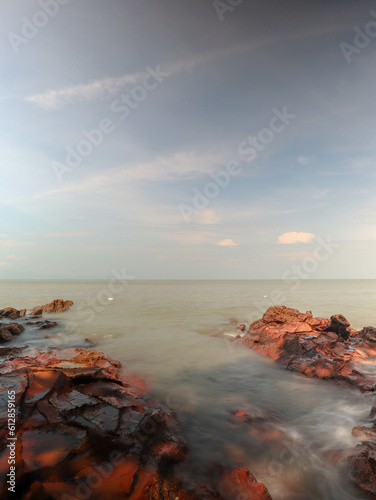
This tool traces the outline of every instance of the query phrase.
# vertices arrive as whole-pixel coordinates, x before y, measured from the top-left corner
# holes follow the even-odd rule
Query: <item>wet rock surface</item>
[[[16,335],[20,335],[24,330],[24,329],[23,325],[16,323],[8,323],[4,324],[0,324],[0,343],[10,341]]]
[[[65,301],[61,299],[57,299],[52,302],[48,304],[46,304],[42,306],[38,306],[32,309],[29,313],[30,315],[34,316],[38,316],[44,313],[48,314],[53,313],[63,312],[69,310],[69,309],[73,304],[72,300],[67,300]]]
[[[8,491],[5,474],[9,473],[7,439],[7,391],[14,391],[16,411],[16,485],[18,499],[55,499],[90,498],[94,500],[127,498],[132,499],[226,499],[271,500],[267,490],[245,467],[226,471],[220,464],[205,484],[199,483],[189,472],[189,452],[187,444],[182,436],[174,413],[167,407],[148,396],[143,382],[131,374],[120,370],[120,364],[97,351],[81,349],[52,349],[41,351],[28,347],[0,347],[0,479],[0,495],[2,499],[14,498],[14,494]]]
[[[366,327],[359,331],[352,328],[344,316],[336,314],[329,318],[315,318],[310,311],[302,313],[297,310],[281,306],[273,306],[268,309],[262,318],[251,324],[247,334],[235,342],[242,343],[263,355],[271,358],[292,371],[311,377],[331,380],[351,386],[365,392],[374,392],[376,388],[376,328]],[[333,452],[331,460],[339,465],[360,491],[364,494],[364,498],[376,499],[376,421],[371,427],[357,426],[353,428],[352,434],[360,443],[354,448]],[[370,417],[376,416],[375,406],[370,413]],[[240,413],[239,417],[247,422],[248,417]]]
[[[313,317],[311,312],[302,313],[297,310],[281,306],[275,306],[268,309],[262,319],[251,324],[247,334],[239,341],[263,355],[271,358],[284,366],[288,369],[312,377],[330,379],[356,387],[363,391],[374,391],[376,387],[376,342],[372,340],[373,331],[368,328],[361,331],[353,330],[344,316],[338,314],[334,315],[329,319]]]
[[[10,307],[8,307],[1,310],[0,311],[0,317],[1,319],[5,318],[13,320],[18,319],[21,317],[25,316],[26,312],[26,309],[20,310]]]
[[[61,299],[57,299],[50,303],[43,306],[38,306],[28,311],[26,309],[18,310],[12,307],[7,307],[0,310],[0,344],[11,341],[15,335],[20,335],[25,329],[24,325],[34,327],[39,330],[51,329],[57,326],[57,322],[47,320],[43,320],[43,313],[65,312],[73,305],[73,302],[69,300],[65,301]]]
[[[57,322],[52,322],[48,320],[41,321],[37,320],[39,321],[30,321],[26,322],[26,325],[33,326],[40,330],[54,328],[56,325],[57,327]]]

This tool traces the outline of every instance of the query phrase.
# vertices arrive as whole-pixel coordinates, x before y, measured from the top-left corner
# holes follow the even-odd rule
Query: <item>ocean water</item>
[[[354,446],[356,442],[351,435],[352,426],[369,424],[369,410],[375,403],[375,396],[362,394],[356,390],[338,386],[332,383],[308,379],[286,371],[281,367],[246,348],[234,345],[226,334],[233,332],[231,317],[249,323],[259,318],[273,302],[306,311],[311,310],[315,316],[327,317],[336,313],[344,314],[355,329],[376,324],[376,280],[308,281],[296,282],[257,281],[0,281],[0,307],[30,308],[60,298],[73,300],[75,304],[70,311],[52,316],[59,322],[58,328],[44,331],[27,330],[13,343],[33,345],[39,348],[47,346],[89,346],[87,339],[95,343],[95,347],[118,360],[126,367],[146,380],[152,394],[176,410],[184,434],[189,441],[193,456],[192,467],[196,476],[206,477],[207,465],[218,462],[234,466],[247,465],[260,481],[266,484],[274,500],[348,500],[360,498],[350,487],[340,468],[331,463],[334,451]],[[262,436],[252,431],[252,427],[236,424],[230,413],[255,407],[268,411],[272,418],[272,427],[260,428]]]

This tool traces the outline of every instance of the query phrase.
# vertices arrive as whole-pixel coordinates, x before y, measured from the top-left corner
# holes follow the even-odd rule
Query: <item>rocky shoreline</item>
[[[15,497],[9,489],[12,479],[16,485],[16,498],[32,500],[71,499],[89,498],[94,500],[128,498],[132,500],[145,499],[272,500],[266,488],[244,465],[233,469],[218,463],[208,463],[204,479],[198,479],[192,466],[189,445],[184,438],[176,413],[163,403],[152,398],[144,382],[109,357],[93,349],[52,347],[42,350],[26,346],[12,346],[12,338],[22,334],[27,324],[39,329],[54,328],[58,322],[43,319],[43,314],[66,311],[74,304],[70,301],[56,300],[49,304],[22,311],[9,307],[0,311],[0,345],[0,393],[0,496],[5,499]],[[234,341],[276,361],[287,369],[309,377],[325,379],[368,393],[376,391],[376,329],[369,327],[356,331],[342,315],[334,315],[330,319],[313,317],[311,312],[304,313],[280,305],[268,309],[262,318],[246,328],[244,322],[238,325],[233,335]],[[355,426],[351,433],[360,442],[357,446],[344,450],[332,450],[326,458],[344,472],[364,498],[376,499],[376,420],[369,426]],[[273,446],[276,454],[280,453],[278,444],[289,440],[271,413],[252,405],[234,410],[228,418],[242,431]],[[9,400],[15,409],[16,435],[9,446]],[[10,452],[14,460],[14,476],[10,476]],[[370,410],[370,421],[376,416],[376,408]]]
[[[51,313],[66,312],[73,304],[71,300],[65,301],[61,299],[57,299],[50,303],[42,306],[38,306],[28,311],[27,309],[18,310],[12,307],[7,307],[1,310],[0,311],[0,344],[10,341],[16,336],[20,335],[25,329],[25,325],[31,325],[39,329],[49,329],[57,326],[57,323],[49,320],[42,320],[43,313],[49,314]]]
[[[119,363],[96,351],[78,348],[62,349],[52,348],[40,351],[30,347],[2,346],[0,350],[1,395],[0,442],[0,497],[34,500],[60,499],[67,500],[86,498],[96,500],[128,498],[132,500],[145,499],[203,499],[228,500],[246,498],[250,500],[272,500],[265,486],[257,481],[251,472],[245,467],[228,470],[220,464],[208,464],[208,482],[200,483],[190,471],[189,447],[182,435],[176,416],[166,405],[152,399],[142,381],[119,367]],[[55,301],[49,305],[36,307],[28,313],[10,308],[0,310],[1,328],[8,329],[36,317],[43,324],[42,314],[65,310],[73,304],[62,301]],[[9,447],[9,395],[16,412],[16,433]],[[14,461],[14,476],[10,476],[10,452]],[[13,479],[17,493],[9,490]],[[3,343],[12,340],[4,336]]]
[[[329,380],[352,387],[366,393],[374,393],[376,389],[376,328],[366,327],[358,331],[352,328],[344,316],[337,314],[328,318],[315,318],[310,311],[302,313],[297,310],[281,306],[271,306],[260,319],[252,323],[246,333],[239,333],[246,329],[245,323],[240,324],[235,335],[235,342],[248,347],[260,354],[270,358],[282,365],[288,370],[310,377]],[[369,426],[355,426],[351,433],[360,441],[356,447],[332,453],[330,459],[345,469],[352,482],[364,493],[365,498],[376,499],[376,418],[376,407],[371,407],[369,418],[374,422]]]

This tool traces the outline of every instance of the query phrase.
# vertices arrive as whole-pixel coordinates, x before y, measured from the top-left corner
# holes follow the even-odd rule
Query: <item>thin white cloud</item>
[[[78,237],[92,235],[99,234],[95,232],[71,232],[59,233],[55,233],[51,232],[53,233],[24,233],[25,235],[30,236],[41,236],[46,237],[61,238],[65,238]]]
[[[49,89],[42,92],[26,97],[25,100],[38,105],[47,110],[56,110],[68,104],[79,102],[89,102],[96,99],[114,95],[128,85],[133,86],[142,82],[148,73],[146,69],[142,71],[115,77],[93,80],[87,83],[75,85],[71,85],[58,89]],[[217,49],[169,64],[161,64],[161,69],[166,76],[166,78],[182,72],[191,72],[197,67],[207,64],[216,60],[230,57],[254,50],[258,50],[263,47],[267,47],[284,40],[308,38],[318,36],[340,30],[341,26],[325,26],[318,28],[315,26],[300,33],[290,33],[283,35],[278,35],[249,43],[242,44],[230,47]]]
[[[224,154],[218,153],[197,153],[192,151],[179,152],[167,157],[157,157],[154,161],[137,164],[129,168],[123,169],[119,172],[120,176],[128,180],[155,180],[159,179],[168,180],[172,180],[178,177],[189,177],[191,178],[214,172],[217,168],[225,163],[228,159]]]
[[[376,166],[376,157],[365,157],[363,158],[353,159],[348,162],[341,170],[325,171],[319,171],[318,174],[325,177],[336,176],[352,175],[357,174],[361,172],[369,172],[373,174]]]
[[[47,110],[54,110],[59,109],[64,106],[76,102],[89,102],[96,99],[115,95],[121,90],[128,86],[133,86],[142,83],[144,79],[150,73],[147,67],[145,70],[135,73],[95,80],[87,83],[76,85],[72,85],[58,89],[50,89],[40,93],[26,97],[25,100],[38,105]],[[198,66],[202,65],[219,58],[228,56],[245,51],[250,49],[249,45],[230,48],[225,51],[216,50],[212,51],[167,65],[160,65],[151,69],[163,72],[163,78],[167,78],[175,74],[183,72],[190,72]]]
[[[228,247],[234,247],[239,245],[236,243],[231,239],[225,239],[221,241],[218,241],[215,245]]]
[[[301,156],[298,158],[298,162],[303,165],[309,165],[313,160],[314,159],[306,156]]]
[[[5,267],[11,265],[9,263],[5,262],[0,262],[0,267]]]
[[[67,173],[66,183],[62,187],[35,195],[35,198],[41,198],[64,193],[93,193],[98,192],[102,193],[107,189],[124,184],[129,185],[129,181],[156,181],[161,180],[166,181],[181,178],[194,178],[213,173],[225,164],[231,157],[230,153],[219,152],[211,153],[200,153],[192,151],[182,151],[169,156],[158,157],[151,161],[143,162],[131,165],[123,165],[107,171],[106,175],[103,174],[90,176],[80,182],[69,182],[69,176],[74,177],[74,174]]]
[[[278,244],[287,244],[304,243],[308,243],[312,241],[315,237],[315,235],[311,233],[301,232],[288,232],[283,234],[278,237]]]
[[[117,77],[112,77],[95,80],[87,83],[76,85],[72,85],[58,89],[49,89],[43,92],[26,97],[25,100],[38,105],[47,110],[55,110],[72,103],[77,102],[89,102],[99,98],[116,95],[119,91],[127,86],[133,86],[141,83],[149,73],[147,69],[142,71]],[[257,47],[254,43],[231,47],[225,50],[214,50],[169,64],[159,65],[159,69],[163,72],[164,78],[183,72],[191,72],[197,67],[203,65],[220,58],[223,58],[242,53]]]
[[[37,243],[29,241],[14,240],[10,239],[6,239],[4,240],[0,240],[0,247],[26,247],[33,246]]]
[[[36,104],[45,109],[50,110],[59,109],[65,105],[77,102],[88,102],[100,97],[115,95],[116,93],[127,85],[135,85],[141,81],[147,75],[147,71],[132,74],[92,81],[86,84],[68,86],[60,89],[55,89],[47,90],[41,93],[26,97],[26,101]]]

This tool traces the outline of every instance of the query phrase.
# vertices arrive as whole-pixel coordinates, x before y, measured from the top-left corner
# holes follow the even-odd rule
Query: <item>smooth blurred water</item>
[[[30,308],[58,298],[74,300],[75,305],[70,311],[52,316],[60,322],[58,329],[43,331],[27,330],[15,342],[41,347],[48,345],[83,345],[86,337],[96,342],[96,348],[117,359],[148,382],[152,393],[177,410],[184,433],[189,440],[194,460],[195,475],[205,474],[204,464],[216,461],[233,465],[248,465],[257,478],[266,484],[274,500],[317,499],[331,500],[359,498],[350,492],[346,480],[330,462],[331,451],[355,445],[351,432],[352,426],[367,423],[369,410],[375,404],[373,396],[325,382],[312,380],[287,372],[276,364],[243,347],[236,347],[222,334],[234,330],[228,321],[234,317],[248,323],[260,317],[272,303],[270,297],[278,299],[278,303],[326,317],[336,313],[343,313],[355,329],[376,324],[376,281],[311,281],[298,282],[258,281],[182,281],[144,282],[136,281],[111,283],[104,281],[0,281],[0,307]],[[250,404],[272,412],[276,420],[273,428],[284,435],[282,450],[278,439],[265,442],[250,433],[251,428],[238,425],[230,418],[231,411],[247,408]]]

